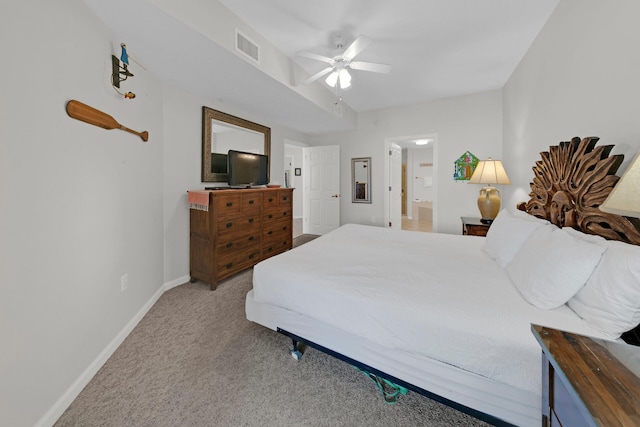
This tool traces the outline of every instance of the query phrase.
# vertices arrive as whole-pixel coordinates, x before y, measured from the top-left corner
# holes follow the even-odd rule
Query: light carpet
[[[252,269],[219,283],[217,290],[211,291],[206,283],[188,283],[166,291],[55,424],[56,427],[77,426],[318,426],[487,426],[483,422],[412,392],[400,398],[394,406],[386,404],[376,386],[364,375],[348,364],[309,347],[299,362],[289,355],[290,339],[271,330],[246,320],[244,310],[245,295],[252,287]],[[295,239],[296,246],[311,239],[304,235]]]

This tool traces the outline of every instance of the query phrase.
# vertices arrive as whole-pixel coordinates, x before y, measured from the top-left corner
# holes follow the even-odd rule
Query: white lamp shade
[[[329,86],[334,87],[336,86],[338,79],[338,72],[334,71],[329,74],[325,81]]]
[[[487,160],[479,161],[468,183],[477,184],[511,184],[501,161],[488,158]]]
[[[349,72],[345,69],[344,68],[339,71],[339,76],[340,88],[343,89],[349,88],[351,85],[351,76]]]
[[[600,208],[602,211],[623,216],[640,218],[640,154],[638,154],[632,162]]]

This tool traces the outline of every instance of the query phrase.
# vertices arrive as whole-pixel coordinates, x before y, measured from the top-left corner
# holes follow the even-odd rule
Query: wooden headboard
[[[615,155],[608,157],[613,145],[596,146],[599,137],[589,137],[582,139],[575,137],[569,142],[562,142],[556,146],[550,146],[548,152],[543,152],[533,168],[534,174],[529,201],[520,203],[517,208],[535,216],[545,219],[560,227],[569,226],[588,234],[598,235],[610,240],[616,240],[640,246],[640,222],[635,218],[630,218],[602,212],[599,207],[605,200],[619,179],[615,174],[623,159],[623,155]],[[640,325],[623,334],[622,339],[628,343],[640,346]]]
[[[548,151],[543,152],[533,168],[534,174],[529,201],[518,204],[518,209],[540,218],[546,219],[560,227],[572,227],[585,233],[598,235],[610,240],[617,240],[640,246],[640,222],[635,218],[630,218],[602,212],[599,207],[605,200],[619,179],[615,174],[624,157],[622,154],[608,156],[614,145],[596,146],[599,137],[589,137],[582,139],[575,137],[569,142],[561,142],[556,146],[550,146]]]

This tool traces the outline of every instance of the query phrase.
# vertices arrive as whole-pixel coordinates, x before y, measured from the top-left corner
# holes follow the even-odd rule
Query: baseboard
[[[189,280],[189,276],[185,276],[186,279],[181,278],[167,283],[160,287],[154,294],[136,314],[117,335],[88,367],[84,371],[35,425],[34,427],[48,427],[53,426],[58,419],[77,397],[84,388],[122,343],[135,327],[162,295],[165,291],[184,283]]]
[[[166,283],[165,283],[164,287],[164,291],[167,291],[171,289],[186,283],[190,281],[190,275],[186,275],[179,278]]]

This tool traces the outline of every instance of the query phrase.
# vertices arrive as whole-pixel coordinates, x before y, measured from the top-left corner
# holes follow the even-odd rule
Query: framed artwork
[[[295,168],[294,170],[295,176],[301,176],[301,168]]]
[[[454,163],[455,167],[453,177],[455,181],[469,181],[474,171],[478,164],[479,160],[475,155],[468,151],[467,151],[457,159]]]

